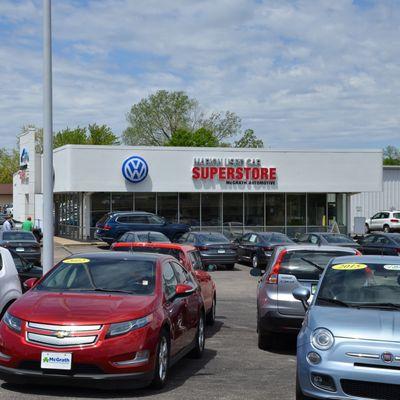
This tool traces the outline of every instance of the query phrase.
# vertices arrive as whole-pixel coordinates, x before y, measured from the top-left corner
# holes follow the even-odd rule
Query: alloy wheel
[[[201,351],[203,350],[205,343],[205,339],[204,324],[204,320],[202,316],[201,316],[199,320],[198,333],[198,346]]]
[[[252,259],[252,262],[253,268],[258,268],[258,259],[257,255],[254,255]]]
[[[164,335],[161,339],[159,350],[159,377],[161,381],[164,381],[166,377],[168,365],[168,345],[167,340],[165,336]]]

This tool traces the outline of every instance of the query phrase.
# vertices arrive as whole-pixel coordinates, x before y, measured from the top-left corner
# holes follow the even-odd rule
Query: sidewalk
[[[54,237],[54,242],[55,246],[68,246],[66,247],[73,246],[80,246],[91,245],[95,246],[106,245],[104,242],[100,241],[93,241],[89,242],[85,241],[78,241],[60,237]]]

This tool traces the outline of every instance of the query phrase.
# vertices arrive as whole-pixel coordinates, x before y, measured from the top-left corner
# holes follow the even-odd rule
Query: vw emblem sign
[[[122,173],[125,179],[133,183],[139,183],[143,181],[147,177],[148,173],[148,165],[146,161],[142,157],[138,156],[132,156],[125,160],[122,166]]]

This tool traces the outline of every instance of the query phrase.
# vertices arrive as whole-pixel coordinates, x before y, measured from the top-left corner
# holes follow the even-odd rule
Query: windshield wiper
[[[302,260],[313,266],[321,271],[324,271],[324,267],[321,266],[315,263],[314,262],[303,257],[301,257],[301,261]]]
[[[99,292],[111,293],[114,292],[119,293],[132,294],[135,292],[119,289],[111,289],[95,287],[95,288],[88,290]]]
[[[323,301],[327,303],[333,304],[345,307],[350,307],[350,305],[342,301],[335,299],[322,297],[318,297],[316,300],[317,302],[319,301]]]
[[[397,304],[388,302],[386,303],[365,303],[353,305],[356,307],[359,308],[386,308],[391,309],[400,310],[400,304]]]

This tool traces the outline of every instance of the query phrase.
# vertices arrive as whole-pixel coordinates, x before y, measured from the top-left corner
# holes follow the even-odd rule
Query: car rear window
[[[181,250],[165,248],[161,247],[150,247],[143,246],[137,247],[133,246],[133,247],[129,249],[134,252],[139,252],[154,253],[170,255],[177,259],[179,261],[184,258],[184,254]]]
[[[293,243],[293,242],[290,238],[283,234],[275,233],[273,233],[270,239],[271,243]]]
[[[282,260],[279,272],[281,274],[285,274],[294,275],[297,279],[318,280],[322,271],[316,266],[311,265],[316,264],[322,268],[325,268],[328,263],[332,258],[349,255],[350,254],[355,254],[343,251],[322,251],[300,250],[287,252]]]
[[[201,234],[197,237],[199,237],[199,241],[203,243],[229,243],[229,241],[224,235],[217,233],[212,233],[208,234]]]
[[[3,232],[3,239],[9,241],[27,240],[31,240],[36,241],[35,237],[32,233],[28,232],[22,232],[10,231],[6,231],[8,232]]]
[[[346,236],[345,235],[335,234],[325,234],[327,235],[322,235],[325,240],[329,243],[354,243],[354,241]]]
[[[393,217],[396,218],[400,219],[400,213],[393,213]]]
[[[396,243],[400,244],[400,234],[398,235],[394,235],[391,237]]]
[[[107,220],[109,216],[109,214],[105,214],[104,216],[99,219],[101,220],[98,220],[97,224],[100,225],[106,224],[105,223]]]

